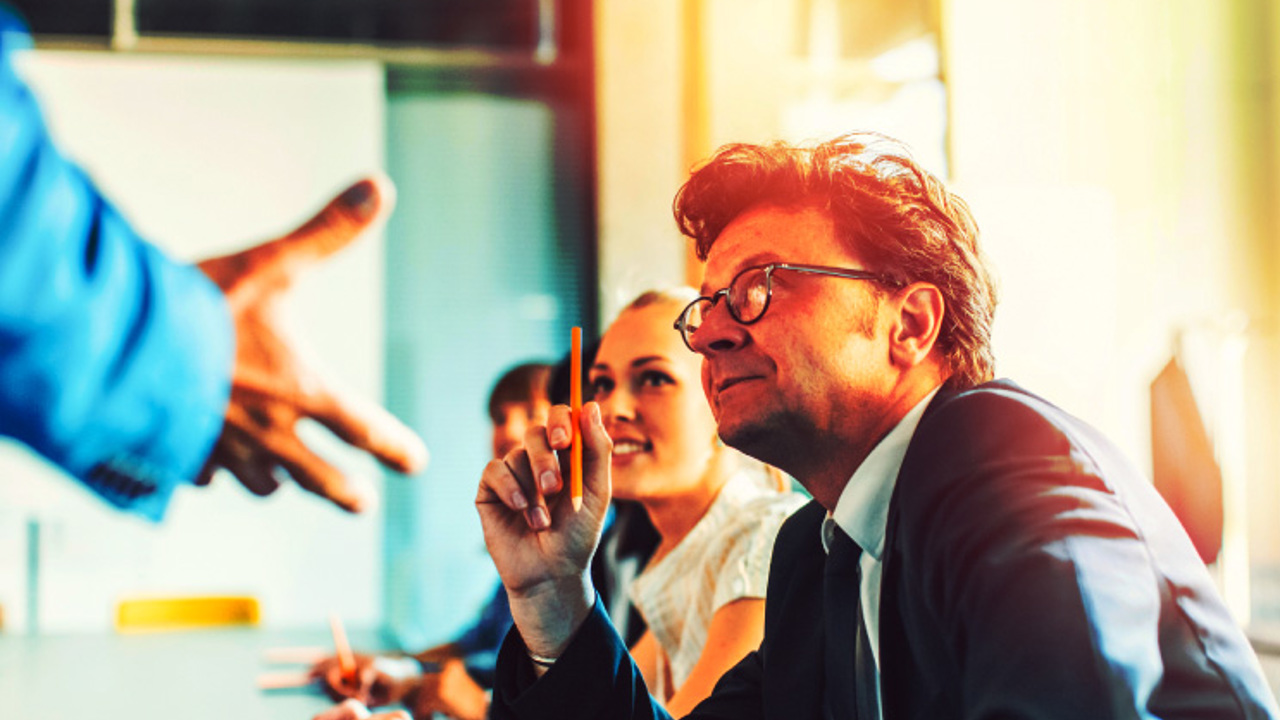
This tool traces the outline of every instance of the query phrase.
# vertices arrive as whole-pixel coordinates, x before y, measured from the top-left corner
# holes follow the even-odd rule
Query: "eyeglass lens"
[[[768,302],[770,277],[766,268],[754,268],[744,272],[735,278],[725,294],[729,310],[737,321],[745,323],[752,323],[761,316]],[[680,327],[687,342],[697,331],[714,304],[714,300],[703,298],[690,304],[681,320]]]
[[[749,269],[738,276],[731,285],[728,300],[734,315],[739,322],[750,323],[758,319],[763,312],[768,301],[770,276],[769,267]]]

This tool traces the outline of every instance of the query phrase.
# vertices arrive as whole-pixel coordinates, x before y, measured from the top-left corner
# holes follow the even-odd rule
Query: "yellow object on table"
[[[158,598],[139,598],[123,600],[118,604],[115,625],[118,632],[146,632],[169,631],[234,626],[257,626],[260,615],[259,604],[256,598],[247,596],[198,596],[192,597]]]

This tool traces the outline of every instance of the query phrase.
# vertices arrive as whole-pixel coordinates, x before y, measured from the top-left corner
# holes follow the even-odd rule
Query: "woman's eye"
[[[674,384],[674,380],[668,375],[664,373],[650,370],[640,374],[638,378],[638,383],[641,387],[648,388],[653,388],[667,385]]]
[[[614,382],[610,378],[601,376],[591,380],[589,388],[593,399],[601,399],[614,389]]]

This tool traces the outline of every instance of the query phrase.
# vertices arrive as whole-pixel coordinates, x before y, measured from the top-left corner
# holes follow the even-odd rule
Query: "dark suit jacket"
[[[961,393],[939,393],[924,415],[904,458],[889,511],[880,603],[880,658],[882,710],[885,720],[937,718],[1274,718],[1280,715],[1252,650],[1226,611],[1184,531],[1148,482],[1097,431],[1011,383],[1003,380]],[[788,720],[822,717],[823,676],[822,572],[825,558],[819,535],[824,509],[812,502],[787,521],[776,541],[766,604],[765,636],[761,646],[728,672],[691,718]],[[665,718],[647,694],[638,672],[597,607],[552,670],[535,683],[517,632],[511,632],[503,649],[492,711],[495,718]]]

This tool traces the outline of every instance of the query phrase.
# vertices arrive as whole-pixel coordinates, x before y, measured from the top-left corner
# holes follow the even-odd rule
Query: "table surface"
[[[259,675],[268,672],[303,671],[305,666],[266,662],[263,651],[273,647],[331,647],[333,640],[326,629],[297,630],[221,629],[215,630],[131,635],[101,634],[51,635],[38,636],[0,635],[0,716],[7,720],[174,720],[308,720],[332,704],[317,688],[261,692],[255,684]],[[356,629],[348,632],[353,647],[363,651],[387,647],[377,631]],[[1280,656],[1262,654],[1262,663],[1274,687],[1280,686]]]
[[[307,720],[332,704],[317,688],[261,692],[256,685],[257,676],[266,672],[305,671],[306,665],[267,663],[263,650],[279,647],[332,647],[332,639],[326,629],[303,630],[221,629],[196,631],[124,635],[98,634],[29,636],[0,634],[0,716],[17,720],[172,720]],[[353,646],[361,651],[385,647],[377,632],[356,630],[348,633]]]

